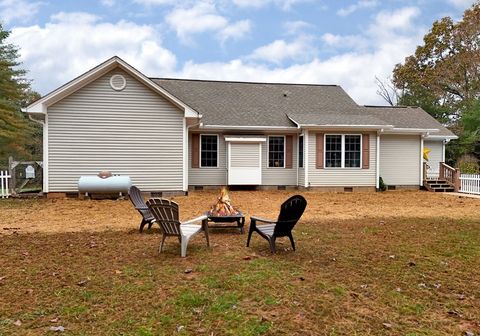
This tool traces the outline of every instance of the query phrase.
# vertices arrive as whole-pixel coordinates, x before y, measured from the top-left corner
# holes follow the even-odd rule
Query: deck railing
[[[443,162],[441,162],[439,168],[439,178],[445,180],[453,186],[457,193],[460,189],[460,170],[452,167],[448,165]]]
[[[0,198],[7,198],[10,196],[9,189],[9,185],[8,183],[11,176],[9,175],[7,171],[0,171]]]

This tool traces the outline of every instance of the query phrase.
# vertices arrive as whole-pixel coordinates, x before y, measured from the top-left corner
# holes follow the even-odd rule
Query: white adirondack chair
[[[166,237],[171,236],[178,237],[181,247],[181,256],[186,258],[186,253],[189,240],[199,232],[204,231],[208,247],[209,245],[209,240],[207,219],[206,215],[201,216],[185,222],[179,222],[179,207],[177,203],[166,199],[155,198],[147,201],[147,205],[157,222],[160,226],[162,231],[162,237],[159,249],[159,253],[163,252],[163,248]],[[201,225],[193,223],[197,222],[201,222]]]

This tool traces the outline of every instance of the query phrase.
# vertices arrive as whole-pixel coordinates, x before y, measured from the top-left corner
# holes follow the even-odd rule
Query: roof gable
[[[176,106],[184,111],[186,116],[197,117],[200,115],[196,111],[161,87],[117,56],[114,56],[83,74],[74,79],[53,91],[34,102],[25,108],[23,112],[34,114],[46,114],[47,108],[52,105],[68,96],[116,68],[120,68],[128,73],[143,84],[164,97]]]

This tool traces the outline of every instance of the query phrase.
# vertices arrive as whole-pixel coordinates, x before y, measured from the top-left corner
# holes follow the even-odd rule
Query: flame
[[[214,216],[228,216],[237,215],[239,212],[231,205],[231,201],[229,196],[227,187],[223,187],[220,192],[220,196],[218,198],[216,203],[211,207],[210,214]]]

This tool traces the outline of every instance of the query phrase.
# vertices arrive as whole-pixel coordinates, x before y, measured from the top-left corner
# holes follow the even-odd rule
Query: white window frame
[[[219,139],[219,135],[217,134],[200,134],[199,153],[199,166],[200,168],[209,169],[214,169],[219,167],[219,152],[220,148]],[[215,166],[203,166],[202,163],[202,137],[204,136],[215,136],[217,139],[217,165]]]
[[[324,169],[332,169],[330,170],[340,169],[355,170],[362,169],[363,155],[363,135],[361,134],[353,133],[355,134],[347,133],[327,133],[325,134],[324,135],[324,146],[323,150],[324,156],[323,154],[324,160]],[[345,136],[360,136],[360,163],[359,167],[345,167]],[[326,160],[327,162],[326,153],[326,140],[327,136],[341,136],[341,167],[327,167]]]
[[[298,168],[304,168],[305,166],[305,139],[303,134],[302,134],[298,136],[298,150],[297,155],[299,159],[300,155],[300,138],[302,138],[302,150],[303,156],[302,155],[302,160],[301,162],[298,158],[297,161]],[[300,165],[301,163],[301,167]]]
[[[267,138],[267,165],[266,165],[268,169],[284,169],[286,165],[286,136],[284,135],[269,135]],[[270,167],[269,164],[269,151],[270,153],[269,142],[271,137],[275,137],[280,138],[281,136],[284,140],[284,150],[283,148],[284,153],[283,166],[279,167]]]

